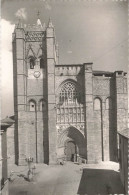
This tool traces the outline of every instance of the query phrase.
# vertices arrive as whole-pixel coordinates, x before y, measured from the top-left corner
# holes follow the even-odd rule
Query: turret
[[[46,31],[47,41],[47,57],[53,59],[55,64],[57,64],[58,60],[57,49],[57,45],[56,40],[54,27],[52,23],[51,18],[49,18],[49,20]]]

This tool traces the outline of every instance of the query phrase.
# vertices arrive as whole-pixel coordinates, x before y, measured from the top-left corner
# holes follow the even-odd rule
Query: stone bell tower
[[[12,43],[13,49],[13,64],[14,86],[14,100],[15,122],[15,162],[20,165],[24,164],[26,158],[31,157],[33,158],[34,162],[41,163],[43,162],[48,163],[52,163],[56,161],[56,126],[55,103],[55,66],[58,62],[58,51],[56,42],[55,37],[54,28],[50,19],[46,28],[41,22],[39,17],[36,24],[32,25],[23,25],[21,21],[19,21],[14,30]]]

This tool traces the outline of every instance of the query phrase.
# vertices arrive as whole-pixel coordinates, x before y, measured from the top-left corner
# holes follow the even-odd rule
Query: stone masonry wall
[[[9,174],[11,170],[11,166],[15,163],[15,143],[14,139],[15,141],[14,132],[14,125],[10,126],[7,130],[7,149],[8,163],[8,172]]]
[[[100,112],[101,118],[101,123],[98,127],[98,124],[97,126],[98,120],[95,119],[94,122],[95,128],[97,128],[99,133],[99,131],[101,131],[100,136],[97,141],[98,143],[98,148],[100,148],[97,152],[102,154],[103,161],[104,160],[114,160],[114,158],[113,158],[115,153],[114,150],[114,142],[117,143],[116,142],[116,134],[113,132],[117,130],[116,129],[114,126],[113,121],[113,119],[115,124],[115,115],[114,111],[115,107],[112,105],[114,105],[116,101],[114,96],[111,92],[111,88],[113,87],[112,79],[111,77],[99,76],[94,76],[93,79],[93,92],[94,98],[99,98],[101,102],[101,114]],[[110,104],[108,108],[106,108],[106,101],[110,96],[112,104],[111,106]],[[100,138],[101,136],[101,143],[99,140],[100,140]],[[94,111],[94,115],[96,112],[97,111]],[[111,147],[112,149],[112,150],[110,149]],[[113,139],[114,141],[113,143]],[[100,146],[101,144],[101,148]]]
[[[47,91],[48,99],[47,97],[48,107],[48,131],[49,149],[49,163],[51,164],[55,164],[57,159],[56,150],[57,137],[56,130],[56,118],[55,101],[55,68],[56,60],[55,55],[56,57],[54,50],[55,52],[55,39],[54,30],[53,26],[49,23],[50,24],[47,29],[46,32],[46,42],[47,60]]]
[[[34,160],[34,162],[43,163],[44,161],[43,143],[43,116],[42,112],[20,112],[19,127],[19,136],[20,134],[19,141],[19,151],[22,158],[22,163],[25,164],[25,158],[32,157]]]
[[[85,108],[85,127],[84,131],[85,139],[85,151],[88,163],[97,162],[101,160],[116,160],[117,152],[117,130],[122,129],[127,127],[127,79],[125,74],[120,71],[108,76],[94,76],[92,68],[92,63],[79,64],[75,65],[57,65],[57,61],[56,57],[57,53],[56,43],[53,25],[50,21],[45,33],[41,33],[43,37],[43,42],[39,41],[37,35],[33,32],[37,41],[26,41],[25,32],[22,27],[18,27],[13,35],[13,53],[14,75],[14,97],[15,123],[15,134],[12,130],[12,137],[10,136],[9,146],[11,144],[14,134],[16,163],[19,159],[19,164],[25,164],[25,157],[33,157],[35,162],[48,162],[52,163],[56,162],[57,135],[56,126],[56,96],[62,83],[70,79],[78,83],[82,89]],[[32,70],[29,66],[29,61],[27,58],[32,55],[36,60],[36,67]],[[36,111],[29,111],[29,100],[32,99],[36,101]],[[39,100],[44,99],[46,103],[46,110],[41,112],[39,109]],[[44,70],[39,69],[39,57],[44,57]],[[95,99],[98,98],[100,102],[100,109],[95,111]],[[34,77],[35,70],[39,70],[41,74],[39,78]],[[13,153],[13,149],[11,146],[8,153]],[[107,106],[108,98],[110,98],[110,105]]]

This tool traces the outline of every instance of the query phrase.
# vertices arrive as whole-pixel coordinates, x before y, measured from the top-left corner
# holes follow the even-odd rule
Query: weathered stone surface
[[[73,141],[77,147],[77,152],[86,157],[88,163],[101,161],[104,160],[117,160],[117,131],[127,127],[127,80],[126,75],[122,72],[116,72],[111,74],[103,72],[95,73],[92,69],[92,63],[61,65],[57,65],[57,51],[53,26],[46,28],[46,32],[42,31],[37,33],[43,33],[42,41],[37,39],[36,32],[31,32],[36,38],[25,39],[25,32],[22,28],[16,29],[13,41],[13,54],[14,76],[14,97],[15,125],[15,129],[12,133],[14,136],[14,143],[12,143],[13,138],[10,135],[8,136],[10,149],[9,152],[14,157],[15,152],[15,162],[24,163],[26,157],[33,157],[34,162],[44,163],[56,163],[58,155],[58,153],[65,155],[65,149],[68,141]],[[71,87],[67,89],[67,94],[61,91],[61,89],[66,82],[72,83]],[[30,101],[33,101],[35,106],[33,111],[30,111]],[[31,69],[30,58],[34,58],[34,69]],[[58,108],[60,108],[60,122],[57,123],[58,113]],[[45,107],[41,108],[40,103],[43,99],[45,103]],[[40,59],[43,58],[43,67],[40,66]],[[113,102],[108,105],[108,97]],[[74,130],[79,132],[77,133],[70,133]],[[12,148],[11,143],[15,145],[15,149]],[[61,149],[60,149],[57,142],[60,142]],[[83,140],[83,145],[79,144]],[[35,71],[37,71],[36,75],[34,77]],[[67,136],[65,133],[66,129],[67,130]],[[80,134],[80,138],[76,137]],[[74,91],[70,92],[71,88]],[[64,117],[63,112],[66,112]],[[73,130],[68,130],[70,127]]]

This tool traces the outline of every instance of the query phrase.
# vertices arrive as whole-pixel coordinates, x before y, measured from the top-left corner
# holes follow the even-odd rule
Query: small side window
[[[99,98],[95,98],[94,103],[94,110],[101,110],[101,100]]]
[[[31,100],[29,103],[29,111],[35,111],[36,109],[36,103],[35,102]]]

